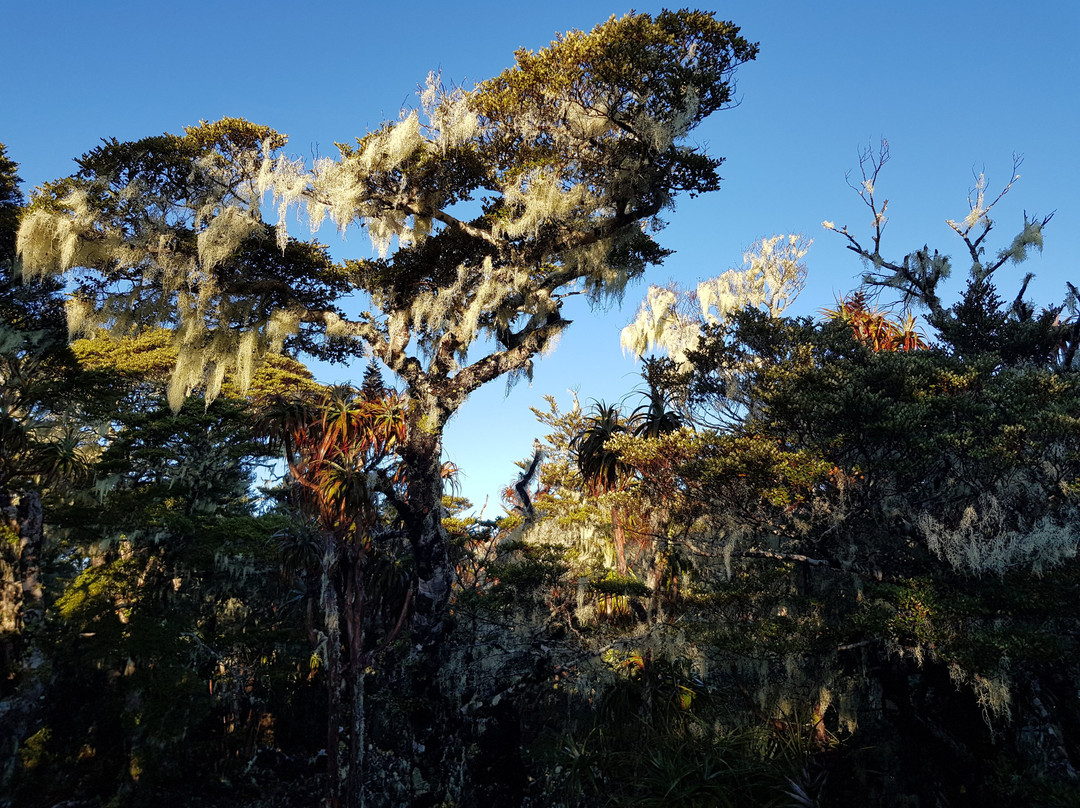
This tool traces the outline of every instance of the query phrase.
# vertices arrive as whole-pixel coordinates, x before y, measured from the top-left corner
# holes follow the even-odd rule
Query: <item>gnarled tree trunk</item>
[[[0,677],[0,762],[0,791],[6,791],[12,768],[6,763],[15,761],[19,744],[40,727],[41,698],[45,684],[39,674],[42,669],[43,657],[35,646],[36,632],[44,617],[44,607],[40,565],[43,546],[43,521],[40,495],[34,491],[15,493],[0,490],[0,652],[3,664]]]
[[[35,665],[31,651],[26,642],[27,637],[42,620],[44,608],[40,566],[43,541],[43,519],[40,495],[34,491],[13,493],[2,491],[0,495],[0,597],[0,646],[5,674],[19,677]]]
[[[413,737],[413,805],[438,805],[450,798],[460,745],[455,740],[460,734],[460,717],[452,706],[440,680],[440,673],[446,654],[446,643],[453,628],[449,607],[453,575],[446,534],[442,524],[442,430],[450,414],[434,396],[415,402],[409,420],[406,444],[401,453],[407,479],[406,519],[413,557],[414,583],[414,604],[406,678],[414,706],[410,718]]]

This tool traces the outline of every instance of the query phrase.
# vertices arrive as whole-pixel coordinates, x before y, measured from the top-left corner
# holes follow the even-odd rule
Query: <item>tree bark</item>
[[[667,566],[668,542],[667,532],[670,521],[669,509],[665,506],[653,507],[649,517],[650,531],[652,535],[647,578],[646,582],[651,591],[648,613],[648,621],[653,624],[663,621],[661,592],[663,577]]]
[[[625,531],[620,506],[612,506],[611,510],[611,514],[613,529],[613,538],[616,556],[617,571],[620,576],[626,576],[628,573],[625,550]]]
[[[364,804],[363,752],[365,740],[364,713],[364,633],[365,627],[364,550],[353,545],[343,554],[347,560],[345,599],[346,639],[348,651],[348,692],[351,704],[349,738],[349,757],[345,785],[345,804],[347,808],[356,808]]]
[[[460,717],[452,707],[439,677],[445,656],[446,642],[453,628],[449,607],[453,573],[446,536],[442,523],[442,430],[450,413],[434,395],[417,401],[415,396],[402,457],[407,477],[406,519],[413,556],[414,600],[409,651],[404,679],[418,707],[412,711],[414,806],[435,805],[450,799],[459,750]]]
[[[324,531],[320,600],[324,617],[326,633],[326,659],[328,698],[327,737],[327,779],[326,808],[339,808],[341,793],[341,769],[339,752],[342,685],[341,656],[340,607],[337,586],[337,573],[339,568],[335,538],[329,531]]]
[[[3,665],[0,676],[0,761],[14,760],[21,741],[35,733],[42,725],[43,696],[45,689],[43,657],[36,645],[38,630],[44,618],[44,607],[40,565],[44,538],[41,499],[37,491],[21,492],[0,491],[0,649]],[[10,784],[7,780],[16,768],[0,765],[0,792],[6,792]]]
[[[40,566],[43,541],[43,517],[40,495],[35,491],[13,493],[0,491],[0,598],[0,640],[5,674],[13,674],[19,678],[36,666],[27,640],[44,617],[44,608]]]

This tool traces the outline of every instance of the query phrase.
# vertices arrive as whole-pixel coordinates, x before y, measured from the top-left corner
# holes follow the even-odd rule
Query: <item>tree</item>
[[[630,576],[632,563],[626,556],[626,530],[636,521],[639,526],[632,528],[639,550],[649,549],[645,565],[649,581],[648,587],[655,593],[666,562],[666,539],[667,517],[664,505],[659,503],[647,513],[633,505],[636,499],[633,489],[638,470],[624,460],[615,444],[620,436],[657,438],[680,429],[683,419],[668,408],[664,393],[653,384],[642,394],[644,401],[626,418],[618,405],[609,405],[602,401],[595,402],[591,412],[583,415],[575,403],[575,410],[561,418],[553,401],[549,400],[551,413],[536,412],[539,419],[565,433],[573,415],[580,421],[579,428],[569,435],[567,446],[560,446],[559,432],[546,436],[557,458],[561,450],[571,457],[578,473],[575,483],[590,498],[609,511],[615,559],[615,577],[608,569],[601,580],[593,580],[593,586],[602,588],[606,597],[607,611],[611,614],[611,595],[641,590],[641,583]],[[567,481],[557,474],[547,476],[566,492]],[[546,506],[557,505],[556,501],[549,497]],[[657,602],[654,596],[654,613]]]
[[[849,296],[838,295],[836,309],[826,309],[822,313],[832,320],[844,323],[851,328],[853,336],[876,351],[903,351],[925,349],[927,344],[919,332],[913,314],[907,313],[902,321],[893,320],[883,311],[870,303],[864,290],[858,290]]]
[[[369,486],[369,479],[382,468],[393,477],[400,488],[391,499],[400,504],[401,475],[395,452],[405,438],[405,402],[394,394],[376,395],[373,375],[365,374],[373,393],[335,386],[315,396],[298,397],[274,396],[267,400],[259,421],[284,449],[294,488],[291,500],[314,524],[319,541],[309,554],[317,556],[319,599],[325,631],[318,652],[326,666],[329,701],[327,746],[327,805],[363,805],[364,713],[364,677],[376,658],[401,632],[412,597],[407,572],[394,556],[400,531],[385,523],[394,513]],[[348,762],[343,768],[338,755],[341,727],[348,727]],[[342,689],[346,690],[350,706],[343,710]]]
[[[158,386],[158,401],[149,407],[141,396],[122,404],[112,421],[114,431],[95,469],[99,486],[66,506],[50,509],[46,656],[49,672],[36,734],[24,734],[12,791],[18,804],[48,805],[77,793],[120,804],[143,804],[152,797],[172,803],[174,793],[208,800],[223,779],[240,781],[267,745],[306,755],[319,744],[312,713],[321,717],[321,705],[309,695],[308,637],[291,578],[281,575],[277,533],[290,522],[282,512],[257,513],[251,493],[254,467],[270,450],[251,433],[251,412],[245,401],[222,397],[208,408],[193,400],[172,414]]]
[[[998,298],[992,278],[1038,239],[1048,219],[1029,221],[1014,244],[988,258],[989,207],[978,182],[968,222],[952,223],[973,261],[966,290],[951,306],[942,297],[949,259],[925,249],[898,262],[885,261],[878,250],[885,207],[874,202],[877,168],[868,168],[861,189],[875,216],[873,248],[864,248],[844,227],[840,231],[868,265],[867,286],[839,303],[826,322],[785,318],[748,308],[701,332],[687,356],[690,372],[663,376],[686,384],[697,415],[724,428],[648,442],[622,435],[610,445],[640,474],[636,495],[648,504],[668,503],[683,542],[698,557],[699,587],[714,597],[710,666],[731,665],[733,678],[766,705],[770,699],[807,701],[817,743],[852,732],[852,747],[837,749],[825,793],[840,805],[856,801],[843,783],[845,769],[892,771],[887,785],[865,780],[861,800],[896,805],[912,794],[930,800],[983,798],[1003,804],[1025,802],[1026,777],[1008,783],[1001,770],[1028,771],[1051,780],[1048,793],[1075,793],[1075,748],[1061,741],[1063,726],[1076,726],[1077,702],[1063,690],[1080,657],[1074,613],[1061,610],[1077,594],[1078,434],[1074,299],[1040,310],[1019,295],[1011,305]],[[873,293],[897,289],[902,302],[924,306],[933,336],[920,340],[910,315],[898,323],[871,302]],[[767,670],[786,654],[799,661],[781,690],[772,690]],[[876,713],[865,709],[869,687],[898,707]],[[758,659],[759,672],[731,660]],[[736,370],[738,385],[721,383]],[[855,746],[881,750],[866,757]],[[863,673],[849,673],[860,656]]]
[[[578,468],[588,491],[593,497],[614,491],[624,485],[630,470],[622,462],[617,452],[608,447],[608,443],[614,436],[628,432],[628,427],[617,406],[608,405],[601,401],[596,403],[594,413],[586,417],[584,430],[576,437],[572,445]],[[617,570],[619,576],[626,576],[628,571],[625,550],[625,531],[624,518],[620,504],[611,504],[611,515]]]
[[[79,369],[66,343],[67,336],[59,283],[53,279],[24,286],[16,256],[16,235],[24,204],[16,163],[8,158],[0,143],[0,537],[0,673],[3,677],[2,693],[9,696],[41,658],[34,652],[31,634],[44,615],[41,569],[43,542],[42,497],[55,499],[80,484],[95,450],[96,435],[80,417],[87,395],[75,392]],[[8,707],[13,727],[36,709],[37,696],[30,692],[24,701],[30,711]]]
[[[951,257],[925,247],[905,255],[900,262],[887,260],[880,251],[889,200],[879,201],[878,182],[882,170],[890,158],[889,143],[883,139],[876,153],[870,147],[860,153],[859,161],[862,180],[858,185],[851,184],[872,214],[873,233],[867,246],[845,226],[838,228],[829,220],[822,224],[847,239],[847,248],[860,257],[868,266],[862,284],[871,291],[897,290],[905,307],[915,304],[927,309],[927,319],[957,354],[974,354],[991,347],[1009,364],[1028,361],[1069,370],[1075,367],[1076,352],[1080,342],[1080,292],[1069,282],[1064,302],[1038,311],[1023,299],[1033,275],[1027,272],[1012,303],[1004,306],[995,289],[995,274],[1008,264],[1023,263],[1032,248],[1042,250],[1044,229],[1054,214],[1029,219],[1025,213],[1022,229],[1005,248],[988,258],[985,241],[995,225],[989,214],[1019,178],[1020,156],[1014,156],[1009,180],[993,200],[987,198],[988,182],[984,173],[977,175],[968,196],[968,214],[960,221],[948,219],[945,224],[962,240],[970,265],[966,290],[961,300],[949,308],[942,302],[940,284],[951,276]]]
[[[20,211],[25,201],[20,188],[21,181],[17,173],[18,165],[7,156],[6,147],[0,142],[0,266],[7,276],[13,269],[16,257],[16,239]]]
[[[753,369],[753,359],[738,359],[721,368],[706,357],[693,357],[717,343],[705,339],[706,335],[720,333],[724,325],[747,307],[759,310],[770,318],[779,318],[804,288],[807,270],[803,260],[813,243],[799,234],[766,236],[744,252],[742,269],[730,269],[718,276],[699,283],[694,291],[651,286],[632,323],[622,330],[621,339],[624,348],[639,358],[654,350],[667,355],[662,358],[654,357],[647,362],[644,375],[652,390],[672,395],[688,418],[706,426],[728,426],[742,421],[753,402],[741,391],[745,375]],[[695,364],[702,360],[715,370],[710,375],[695,374]],[[726,403],[724,407],[714,407],[719,399]]]
[[[748,310],[702,336],[692,372],[706,376],[750,357],[738,394],[755,403],[741,421],[720,432],[706,429],[647,439],[621,434],[605,446],[636,472],[634,499],[648,509],[669,508],[673,541],[692,562],[694,575],[678,620],[688,639],[731,686],[736,726],[764,719],[773,727],[803,724],[819,762],[831,771],[820,804],[895,804],[930,791],[986,795],[992,804],[1041,803],[1022,797],[1021,777],[1008,784],[1002,770],[1041,772],[1062,795],[1075,792],[1075,748],[1062,741],[1061,727],[1076,725],[1077,702],[1065,689],[1080,656],[1075,613],[1062,606],[1077,596],[1078,385],[1075,373],[1027,362],[1004,364],[993,345],[959,354],[940,344],[919,350],[884,350],[848,322],[779,318]],[[863,785],[849,790],[850,773],[858,773]],[[897,706],[881,711],[877,693]]]
[[[304,751],[311,734],[287,729],[304,711],[305,676],[298,674],[296,660],[307,660],[306,641],[286,579],[277,574],[277,544],[272,535],[286,520],[280,513],[255,513],[253,467],[270,452],[251,435],[251,411],[227,378],[224,397],[209,407],[192,399],[179,414],[167,408],[163,392],[176,356],[165,331],[147,331],[131,339],[110,339],[105,333],[67,345],[60,300],[53,307],[61,312],[50,353],[19,342],[0,367],[31,366],[40,376],[6,380],[1,390],[23,395],[14,420],[36,438],[29,451],[4,457],[4,483],[20,494],[41,492],[39,546],[33,548],[40,582],[35,627],[26,618],[32,599],[23,602],[26,644],[38,676],[4,676],[4,790],[19,804],[49,804],[77,793],[136,802],[158,789],[190,788],[193,772],[212,790],[212,772],[230,776],[252,763],[257,747],[273,739],[271,724],[293,737],[281,745]],[[314,386],[303,367],[281,356],[258,370],[250,389]],[[48,444],[67,433],[82,440],[66,444],[82,462],[76,466]],[[35,324],[28,318],[2,324],[9,332]],[[33,286],[17,286],[16,292],[42,292]]]
[[[20,231],[19,246],[31,274],[82,270],[74,322],[107,320],[115,327],[152,319],[171,325],[183,350],[173,380],[173,402],[203,381],[211,398],[225,369],[236,364],[243,375],[250,359],[299,333],[301,345],[316,327],[337,340],[358,340],[403,381],[409,400],[406,440],[400,448],[409,490],[401,515],[408,528],[415,568],[412,640],[428,670],[417,681],[431,680],[447,632],[452,569],[441,521],[441,444],[443,427],[472,391],[499,377],[527,375],[535,358],[570,324],[561,314],[566,295],[583,294],[600,303],[667,254],[646,231],[681,192],[693,195],[719,188],[719,160],[685,144],[686,136],[706,117],[732,103],[734,69],[758,54],[734,26],[701,11],[666,12],[613,18],[588,34],[570,31],[539,52],[518,51],[515,66],[472,90],[444,89],[433,75],[417,109],[342,148],[339,160],[320,160],[310,169],[279,154],[285,139],[269,129],[230,119],[135,143],[110,142],[83,157],[79,174],[43,187]],[[304,202],[314,225],[328,216],[340,227],[361,222],[380,251],[378,259],[350,262],[347,272],[335,272],[316,249],[287,240],[284,214],[297,202]],[[258,205],[260,192],[272,188],[281,208],[276,251],[266,239]],[[334,295],[353,288],[369,293],[373,310],[348,321],[332,303]],[[448,747],[431,737],[426,744],[434,756]]]

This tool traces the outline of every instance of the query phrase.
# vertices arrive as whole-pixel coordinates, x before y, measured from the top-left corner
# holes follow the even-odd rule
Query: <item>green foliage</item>
[[[640,581],[628,576],[621,576],[613,572],[608,572],[602,577],[595,578],[590,581],[591,588],[598,593],[606,595],[632,596],[643,597],[650,593],[649,587]]]
[[[538,53],[519,52],[517,65],[470,92],[444,89],[433,75],[417,110],[343,148],[340,161],[322,161],[310,171],[279,154],[286,138],[266,127],[230,118],[127,144],[112,140],[81,157],[79,174],[41,187],[20,232],[20,249],[31,274],[75,271],[82,276],[73,326],[104,322],[117,331],[139,325],[167,324],[182,350],[174,377],[172,402],[205,383],[211,399],[225,369],[239,371],[299,331],[298,348],[318,350],[306,337],[317,323],[333,341],[327,351],[348,350],[346,339],[359,338],[422,399],[422,378],[454,375],[457,383],[440,408],[452,412],[472,389],[500,375],[527,373],[530,362],[567,323],[559,315],[563,294],[584,289],[596,298],[620,294],[626,280],[667,255],[640,227],[681,193],[715,190],[719,161],[682,144],[686,135],[708,115],[731,104],[733,70],[756,56],[757,48],[707,12],[678,11],[613,19],[588,34],[573,31]],[[394,243],[393,256],[333,268],[320,247],[285,238],[285,212],[303,201],[315,226],[328,214],[340,228],[359,220],[385,257]],[[378,312],[345,322],[333,301],[357,287],[368,292]],[[271,187],[281,205],[275,250],[259,217],[259,198]],[[494,338],[499,349],[458,374],[450,367],[480,335]],[[456,203],[473,198],[483,187],[485,214],[468,223],[449,212]],[[419,354],[404,353],[411,340]]]
[[[15,243],[20,213],[24,203],[24,199],[20,188],[21,180],[17,173],[18,165],[8,157],[4,144],[0,143],[0,270],[6,278],[13,273],[16,256]]]
[[[52,739],[52,733],[47,727],[40,730],[26,740],[19,752],[20,764],[25,770],[32,771],[48,762],[48,754],[46,750],[48,745]]]
[[[278,576],[275,534],[285,521],[279,516],[237,515],[168,520],[169,536],[160,536],[159,521],[143,532],[157,536],[156,541],[121,540],[115,549],[98,550],[91,564],[70,583],[56,602],[50,654],[54,672],[45,701],[45,718],[54,731],[47,744],[47,766],[21,766],[14,785],[23,805],[44,804],[79,791],[122,806],[140,804],[153,794],[212,792],[240,774],[261,745],[275,741],[286,749],[307,751],[312,742],[305,706],[305,636],[287,582]],[[106,507],[123,507],[114,495],[107,497]]]
[[[1041,218],[1024,215],[1023,228],[1008,246],[989,258],[986,240],[996,224],[990,217],[991,210],[1013,187],[1022,158],[1014,155],[1011,179],[992,201],[986,200],[987,180],[981,173],[969,193],[969,215],[961,222],[946,219],[946,224],[962,241],[970,263],[966,290],[961,300],[950,308],[942,302],[940,284],[951,275],[951,258],[927,247],[905,255],[901,261],[889,261],[882,255],[881,246],[887,201],[879,202],[876,196],[879,175],[890,157],[888,143],[883,140],[877,153],[868,148],[859,155],[863,182],[856,190],[873,215],[873,237],[866,245],[845,226],[839,229],[828,220],[822,224],[846,238],[848,248],[861,257],[869,268],[862,278],[865,288],[899,294],[905,309],[914,304],[927,310],[929,323],[938,330],[945,345],[962,355],[997,354],[1008,364],[1027,362],[1073,370],[1080,338],[1080,318],[1076,317],[1076,287],[1067,282],[1068,293],[1063,304],[1045,307],[1037,313],[1035,306],[1023,299],[1033,275],[1028,273],[1019,285],[1019,291],[1011,305],[1003,306],[995,287],[996,273],[1009,264],[1017,264],[1026,259],[1030,246],[1042,250],[1044,229],[1053,218],[1053,213]],[[1068,308],[1071,318],[1059,316]]]
[[[616,406],[608,405],[601,401],[596,403],[595,412],[586,418],[586,428],[575,439],[571,446],[575,453],[579,470],[587,485],[595,492],[612,491],[623,482],[628,469],[620,460],[617,452],[607,449],[608,440],[629,430]]]
[[[578,117],[578,126],[589,127],[591,117],[621,122],[628,136],[618,137],[618,148],[613,151],[598,143],[574,164],[587,184],[599,186],[611,182],[613,161],[606,152],[650,171],[668,173],[676,182],[672,190],[707,191],[718,186],[717,161],[688,149],[673,150],[670,143],[707,116],[731,103],[731,75],[738,64],[755,58],[758,48],[738,35],[738,27],[716,20],[712,13],[685,11],[630,15],[612,19],[587,34],[575,31],[562,35],[540,53],[518,50],[515,67],[483,84],[474,103],[483,117],[499,122],[520,115],[538,120]],[[562,171],[567,163],[556,138],[522,138],[515,126],[498,128],[492,141],[501,163],[517,173],[555,164]],[[659,165],[649,166],[643,156],[659,156]],[[638,179],[643,188],[650,184],[646,176]],[[589,152],[595,151],[603,157],[599,161]],[[670,129],[662,131],[663,121]]]
[[[58,410],[68,409],[72,404],[64,394],[72,381],[74,364],[64,346],[64,319],[58,284],[50,283],[23,286],[16,260],[16,234],[24,204],[16,164],[7,157],[4,147],[0,143],[0,486],[19,486],[36,478],[37,484],[58,478],[51,471],[48,455],[57,442]]]
[[[558,585],[567,568],[561,547],[534,543],[516,543],[511,540],[498,544],[498,556],[487,565],[486,576],[493,584],[486,597],[497,602],[519,602],[530,597],[538,590]]]
[[[288,338],[292,347],[313,347],[296,322],[295,309],[319,305],[350,288],[347,279],[331,264],[322,246],[292,242],[276,247],[260,220],[253,155],[260,147],[279,148],[285,141],[271,129],[236,119],[188,128],[182,136],[168,134],[127,143],[110,140],[80,158],[78,174],[39,188],[21,225],[18,245],[28,277],[48,277],[75,269],[80,276],[68,313],[72,334],[91,333],[101,324],[121,335],[152,325],[169,326],[177,353],[170,400],[175,409],[190,390],[204,386],[208,400],[218,395],[225,372],[235,370],[237,387],[246,392],[255,355],[280,348]],[[246,337],[239,330],[252,326]]]
[[[82,369],[71,397],[83,396],[81,411],[104,420],[82,425],[95,436],[95,490],[82,488],[70,468],[61,473],[72,495],[48,511],[48,622],[37,647],[49,659],[38,721],[52,732],[41,743],[40,765],[16,767],[10,784],[21,805],[50,805],[77,792],[119,805],[143,804],[150,795],[175,793],[195,783],[207,794],[243,770],[258,748],[282,732],[280,745],[306,752],[311,746],[307,669],[298,664],[308,653],[302,604],[289,579],[280,576],[276,535],[288,522],[281,514],[256,515],[250,493],[254,464],[268,452],[251,433],[251,413],[243,400],[219,399],[210,407],[191,401],[174,414],[160,397],[168,365],[168,340],[151,333],[131,341],[99,339],[77,346]]]
[[[601,444],[631,488],[633,505],[645,513],[655,550],[630,564],[650,573],[652,599],[661,605],[593,625],[574,612],[583,641],[621,643],[630,672],[644,670],[659,644],[670,659],[672,644],[704,671],[705,688],[728,684],[727,726],[798,725],[807,742],[776,798],[783,804],[907,804],[942,792],[961,805],[971,798],[1005,806],[1019,787],[997,774],[1027,768],[1047,777],[1025,792],[1056,805],[1074,777],[1072,735],[1079,706],[1068,687],[1080,658],[1075,611],[1068,604],[1076,595],[1079,447],[1076,414],[1080,393],[1069,367],[1073,323],[1021,300],[1005,307],[989,279],[995,263],[975,264],[966,293],[950,309],[912,279],[937,287],[929,274],[918,275],[913,258],[894,273],[913,298],[929,306],[937,343],[917,335],[912,318],[894,324],[859,295],[844,299],[827,322],[784,318],[749,309],[702,330],[685,363],[653,358],[644,369],[650,388],[670,397],[698,429],[642,438],[624,431]],[[686,797],[710,786],[711,777],[684,778],[690,770],[713,773],[703,748],[672,734],[649,761],[623,751],[642,790],[655,770],[671,793],[635,795],[645,803]],[[606,752],[616,747],[608,722],[583,729],[566,747],[574,793],[599,795],[613,789]],[[565,525],[580,477],[563,473],[550,499]],[[944,259],[926,257],[927,273],[944,271]],[[628,786],[615,803],[636,804]]]
[[[686,145],[692,127],[731,102],[733,70],[758,50],[706,11],[615,17],[588,34],[571,31],[474,90],[447,89],[432,75],[416,109],[309,169],[282,156],[283,135],[235,118],[129,143],[112,140],[83,156],[78,174],[43,186],[24,212],[15,167],[0,147],[0,262],[14,263],[14,228],[29,274],[74,273],[71,333],[87,335],[66,351],[58,280],[0,296],[0,488],[46,488],[45,622],[26,637],[5,637],[5,714],[21,721],[4,791],[14,803],[46,807],[71,799],[107,804],[310,804],[314,787],[281,788],[284,766],[337,801],[643,806],[1071,804],[1077,771],[1080,559],[1080,390],[1076,381],[1077,297],[1039,311],[1020,294],[1008,305],[998,296],[996,271],[1041,246],[1047,218],[1030,220],[1007,248],[988,259],[989,205],[980,178],[968,218],[950,223],[972,258],[965,292],[950,306],[939,297],[952,262],[927,248],[890,263],[879,252],[884,213],[872,189],[887,152],[864,156],[861,196],[874,215],[871,245],[838,231],[870,266],[866,282],[928,309],[931,338],[873,305],[866,289],[841,299],[825,321],[779,316],[802,282],[804,242],[766,238],[748,268],[700,286],[701,319],[685,316],[686,294],[653,289],[642,329],[680,354],[646,363],[644,401],[627,417],[618,405],[535,412],[549,433],[502,520],[483,521],[442,488],[457,470],[441,465],[441,429],[471,391],[498,377],[523,375],[563,328],[562,300],[582,291],[599,303],[667,254],[652,237],[677,194],[715,190],[720,160]],[[259,212],[264,190],[320,219],[364,225],[382,257],[335,267],[321,245],[271,236]],[[335,359],[355,354],[361,341],[373,355],[361,387],[321,388],[289,354],[302,350]],[[283,450],[292,477],[270,504],[253,497],[256,469]],[[372,308],[347,321],[335,301],[360,289]],[[10,549],[22,538],[6,512],[0,539]],[[667,344],[656,336],[670,314],[680,327]],[[328,773],[319,781],[309,761],[322,749]],[[24,657],[43,660],[36,679],[19,667]],[[383,367],[402,380],[401,395],[383,383]],[[16,582],[5,555],[5,592]]]
[[[707,687],[684,660],[653,659],[633,654],[615,662],[616,674],[593,704],[570,723],[568,734],[558,739],[560,746],[549,766],[549,787],[558,787],[564,805],[707,806],[755,806],[780,804],[788,778],[797,778],[807,749],[791,737],[760,727],[726,730],[722,723],[728,716],[724,695]]]
[[[67,276],[76,286],[67,311],[72,335],[92,335],[102,325],[116,336],[164,326],[177,353],[167,395],[171,409],[183,416],[183,400],[194,391],[214,402],[230,374],[241,395],[249,389],[255,367],[269,353],[299,350],[336,359],[368,351],[402,381],[404,422],[395,447],[402,461],[397,480],[356,434],[344,434],[329,459],[289,452],[308,516],[339,545],[323,553],[330,567],[347,557],[346,590],[320,585],[328,647],[338,650],[336,596],[356,607],[339,611],[346,625],[353,704],[360,704],[369,649],[361,638],[367,582],[359,574],[374,524],[394,529],[385,571],[400,584],[377,611],[384,639],[408,627],[413,635],[401,673],[425,691],[408,698],[434,702],[433,715],[452,716],[456,708],[431,689],[453,626],[450,614],[455,567],[443,519],[441,430],[472,391],[497,378],[531,377],[533,358],[549,349],[569,322],[561,314],[564,299],[584,292],[595,303],[619,298],[627,282],[669,254],[649,235],[663,225],[656,216],[684,192],[692,195],[717,189],[719,161],[688,144],[688,135],[707,116],[731,104],[733,72],[758,50],[711,13],[685,10],[613,19],[588,34],[572,32],[538,53],[518,52],[515,67],[471,90],[446,88],[432,74],[416,110],[406,111],[310,169],[282,154],[286,138],[266,127],[231,118],[125,144],[112,139],[81,157],[77,174],[40,187],[20,227],[18,244],[28,276]],[[370,236],[380,258],[334,266],[322,245],[291,240],[286,231],[289,208],[304,204],[313,230],[328,216],[339,228],[359,223]],[[434,782],[448,789],[459,779],[436,752],[455,734],[427,720],[415,720],[413,746],[432,750],[415,768],[414,784]],[[200,494],[209,511],[130,502],[146,507],[139,540],[172,532],[174,522],[215,514],[222,504]],[[227,489],[227,449],[215,443],[200,455],[207,464],[176,461],[186,486],[203,477],[214,491]],[[356,708],[351,736],[352,779],[363,757],[363,709]],[[336,301],[357,290],[368,296],[371,309],[347,320]],[[260,215],[264,192],[272,191],[280,215],[274,240]],[[614,520],[619,571],[626,571],[620,522]],[[339,751],[336,736],[326,742],[333,780]],[[326,666],[332,700],[340,695],[335,665]],[[130,448],[145,461],[156,460],[149,444]],[[352,780],[345,798],[358,799],[363,785]],[[383,608],[401,597],[400,620]],[[123,492],[136,498],[153,487],[137,485]],[[291,435],[294,449],[311,435],[302,430]],[[150,366],[164,355],[151,348],[144,357]]]
[[[1062,306],[1047,308],[1036,313],[1032,307],[1019,300],[1009,309],[999,297],[995,287],[989,280],[979,280],[972,278],[961,299],[946,312],[932,318],[933,324],[938,328],[943,345],[955,355],[963,357],[975,357],[989,354],[999,356],[1002,363],[1012,366],[1028,363],[1044,367],[1052,366],[1059,360],[1064,343],[1068,338],[1061,326]]]

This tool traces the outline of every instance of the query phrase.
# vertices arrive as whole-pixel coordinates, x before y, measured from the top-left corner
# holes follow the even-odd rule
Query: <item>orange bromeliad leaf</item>
[[[343,539],[362,535],[377,517],[374,494],[369,488],[369,474],[384,465],[405,440],[406,408],[404,400],[395,394],[372,398],[349,386],[329,387],[321,396],[270,400],[264,403],[262,419],[263,431],[272,439],[282,442],[290,471],[301,490],[301,505],[319,521],[322,527]],[[401,482],[401,464],[393,463],[390,471],[391,480]]]
[[[858,290],[849,297],[838,296],[836,307],[832,309],[823,309],[822,312],[828,319],[848,323],[855,338],[875,351],[904,351],[923,350],[928,346],[917,327],[914,316],[907,312],[903,321],[893,320],[876,307],[871,307],[864,291]]]

